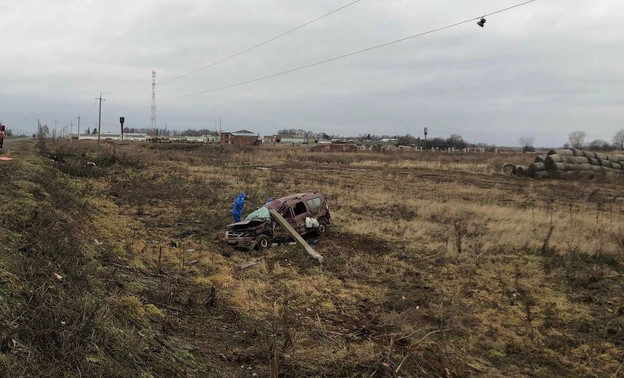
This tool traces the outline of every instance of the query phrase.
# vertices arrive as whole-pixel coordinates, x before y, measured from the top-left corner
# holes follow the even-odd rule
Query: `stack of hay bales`
[[[502,168],[506,172],[518,175],[524,175],[536,178],[547,178],[551,177],[560,178],[585,177],[592,177],[600,175],[615,175],[624,174],[624,155],[615,155],[599,153],[572,148],[568,149],[554,149],[549,151],[547,155],[536,157],[535,161],[527,167],[525,166],[515,165],[512,173],[507,162]]]

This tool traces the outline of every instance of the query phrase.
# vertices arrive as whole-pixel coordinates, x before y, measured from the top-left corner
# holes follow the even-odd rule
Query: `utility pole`
[[[156,122],[156,97],[155,93],[156,87],[156,72],[152,70],[152,94],[151,107],[150,128],[155,129],[157,129]]]
[[[99,146],[100,141],[101,125],[101,115],[102,101],[104,101],[106,100],[102,98],[102,94],[101,92],[99,98],[96,98],[96,100],[99,100],[99,104],[98,123],[98,137],[97,141]]]
[[[72,137],[73,131],[73,121],[71,121],[70,124],[70,135],[69,133],[70,138],[70,142],[73,141],[73,135]]]
[[[123,142],[124,138],[124,126],[123,126],[125,121],[125,117],[120,117],[119,120],[120,120],[121,130],[121,139]]]
[[[81,117],[79,116],[77,117],[78,123],[77,122],[78,132],[78,140],[80,140],[80,123]]]

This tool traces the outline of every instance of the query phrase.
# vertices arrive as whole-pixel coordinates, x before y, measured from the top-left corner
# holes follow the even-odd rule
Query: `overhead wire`
[[[207,65],[179,75],[167,80],[162,81],[158,83],[159,86],[182,78],[215,66],[222,63],[244,54],[278,39],[294,32],[338,12],[355,4],[362,0],[355,0],[342,6],[291,29],[245,49]],[[109,94],[124,93],[146,89],[152,87],[149,85],[144,87],[121,91],[112,92],[108,92]]]
[[[159,102],[196,96],[257,82],[284,75],[295,72],[342,59],[399,43],[451,28],[481,19],[483,17],[487,17],[529,4],[538,0],[528,0],[528,1],[495,11],[462,21],[426,31],[377,45],[338,56],[297,67],[272,74],[223,86],[217,87],[202,91],[176,96],[161,98]],[[143,100],[141,101],[122,101],[129,103],[147,102]]]

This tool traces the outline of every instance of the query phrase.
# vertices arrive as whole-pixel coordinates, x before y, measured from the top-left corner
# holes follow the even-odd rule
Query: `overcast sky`
[[[254,1],[108,0],[4,0],[0,2],[0,120],[11,129],[33,133],[38,118],[53,129],[55,121],[59,130],[81,117],[81,130],[97,123],[97,96],[103,91],[102,131],[118,131],[118,116],[126,116],[126,127],[150,127],[151,71],[156,71],[157,126],[171,129],[212,128],[220,117],[223,130],[249,129],[265,136],[285,127],[352,136],[368,133],[421,136],[425,125],[431,137],[461,134],[467,141],[517,146],[520,136],[534,136],[536,146],[562,146],[571,130],[586,130],[588,139],[611,139],[624,123],[624,0],[541,0],[488,18],[484,29],[472,22],[304,70],[232,88],[179,99],[167,99],[262,77],[480,16],[522,2],[518,0],[362,0],[342,10],[272,42],[220,64],[162,85],[158,84],[227,57],[349,3],[354,0],[258,0]]]

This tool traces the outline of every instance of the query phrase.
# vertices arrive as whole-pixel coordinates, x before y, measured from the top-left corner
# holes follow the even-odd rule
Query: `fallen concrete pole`
[[[324,259],[322,255],[315,251],[292,227],[276,210],[270,208],[270,213],[275,220],[290,233],[294,240],[304,247],[306,251],[309,255],[320,263],[323,263]]]

